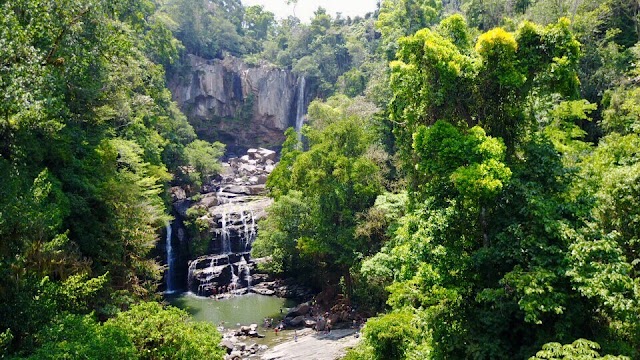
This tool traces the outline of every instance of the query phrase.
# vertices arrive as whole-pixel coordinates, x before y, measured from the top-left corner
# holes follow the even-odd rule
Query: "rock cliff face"
[[[279,146],[284,140],[284,130],[291,126],[295,126],[298,98],[302,95],[303,102],[307,102],[308,94],[299,94],[297,77],[288,71],[265,65],[256,67],[249,66],[239,59],[230,56],[222,60],[208,60],[189,54],[190,71],[180,76],[174,76],[169,85],[174,97],[200,137],[211,141],[216,140],[225,143],[232,152],[240,153],[250,147],[260,146],[273,148]]]

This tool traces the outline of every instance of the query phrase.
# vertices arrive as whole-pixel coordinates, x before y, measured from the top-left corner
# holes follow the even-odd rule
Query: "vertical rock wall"
[[[200,137],[211,141],[215,140],[225,143],[232,152],[239,153],[251,147],[263,146],[272,148],[277,147],[284,141],[284,130],[295,125],[296,109],[298,98],[298,78],[289,71],[265,65],[254,67],[247,65],[241,60],[230,56],[222,60],[208,60],[189,54],[190,71],[174,76],[169,85],[175,99],[198,133]],[[303,100],[308,104],[308,99]]]

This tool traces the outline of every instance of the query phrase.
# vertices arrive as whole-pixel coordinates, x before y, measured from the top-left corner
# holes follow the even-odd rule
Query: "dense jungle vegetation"
[[[461,0],[382,0],[376,13],[354,18],[333,17],[320,7],[308,24],[294,17],[278,20],[261,6],[243,6],[239,0],[0,0],[0,356],[7,358],[221,359],[220,336],[212,325],[192,322],[184,311],[159,305],[158,284],[162,270],[152,249],[169,216],[167,186],[179,184],[195,191],[215,174],[224,145],[200,141],[166,89],[167,77],[184,70],[186,53],[211,59],[234,55],[252,64],[270,63],[311,79],[320,98],[310,104],[302,142],[290,128],[278,165],[266,183],[275,202],[261,226],[253,254],[272,256],[266,269],[282,276],[297,277],[318,289],[335,288],[362,312],[374,315],[365,326],[363,343],[347,355],[347,359],[620,359],[640,357],[640,91],[639,4],[629,0]]]

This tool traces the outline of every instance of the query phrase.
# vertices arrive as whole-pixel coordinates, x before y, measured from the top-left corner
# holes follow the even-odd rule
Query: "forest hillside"
[[[252,255],[270,258],[261,268],[276,277],[289,278],[354,306],[367,320],[360,345],[349,352],[346,359],[628,359],[640,357],[640,46],[639,4],[633,1],[381,0],[377,11],[358,18],[333,16],[320,7],[308,23],[293,17],[278,20],[262,6],[245,6],[238,0],[0,0],[0,357],[7,358],[223,359],[219,333],[212,324],[193,322],[188,313],[161,303],[163,260],[155,245],[171,217],[169,187],[180,187],[191,197],[198,197],[221,171],[226,146],[236,146],[215,127],[231,121],[230,133],[248,126],[255,105],[250,95],[223,117],[209,124],[168,88],[193,74],[193,58],[205,65],[227,60],[244,69],[278,69],[290,79],[306,79],[309,97],[297,95],[307,113],[300,129],[269,128],[263,141],[279,151],[279,161],[265,182],[273,202],[260,226]],[[290,119],[278,119],[280,125],[292,124]]]

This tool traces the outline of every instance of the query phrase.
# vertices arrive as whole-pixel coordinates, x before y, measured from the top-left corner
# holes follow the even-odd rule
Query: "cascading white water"
[[[248,264],[244,263],[244,264],[239,265],[239,272],[241,275],[244,271],[244,275],[245,274],[243,279],[245,280],[247,284],[247,288],[250,289],[251,287],[251,280],[252,280],[250,272],[250,268]]]
[[[230,283],[234,290],[240,287],[238,272],[235,268],[233,264],[231,263],[231,259],[229,259],[229,265],[231,269],[232,275]]]
[[[227,226],[227,219],[228,215],[226,211],[222,213],[221,222],[222,227],[221,230],[221,236],[222,244],[221,249],[223,254],[230,254],[231,252],[230,236],[229,230]]]
[[[166,293],[172,293],[175,291],[173,287],[173,273],[172,271],[174,267],[174,257],[171,240],[172,240],[172,227],[170,221],[166,225],[166,243],[165,243],[167,262],[166,285]]]
[[[295,129],[297,133],[298,139],[299,141],[301,138],[301,131],[304,120],[305,106],[305,87],[306,81],[304,76],[299,77],[298,92],[297,100],[296,119],[296,124]]]
[[[241,220],[243,225],[244,237],[243,236],[244,248],[246,252],[248,246],[249,240],[249,232],[247,218],[246,213],[245,211],[241,211]]]
[[[187,280],[188,284],[188,290],[191,291],[193,283],[195,268],[196,270],[197,261],[193,260],[189,265],[188,270],[188,276]]]
[[[256,227],[255,218],[253,210],[251,210],[250,213],[251,218],[250,237],[248,243],[248,247],[251,247],[256,237]]]

